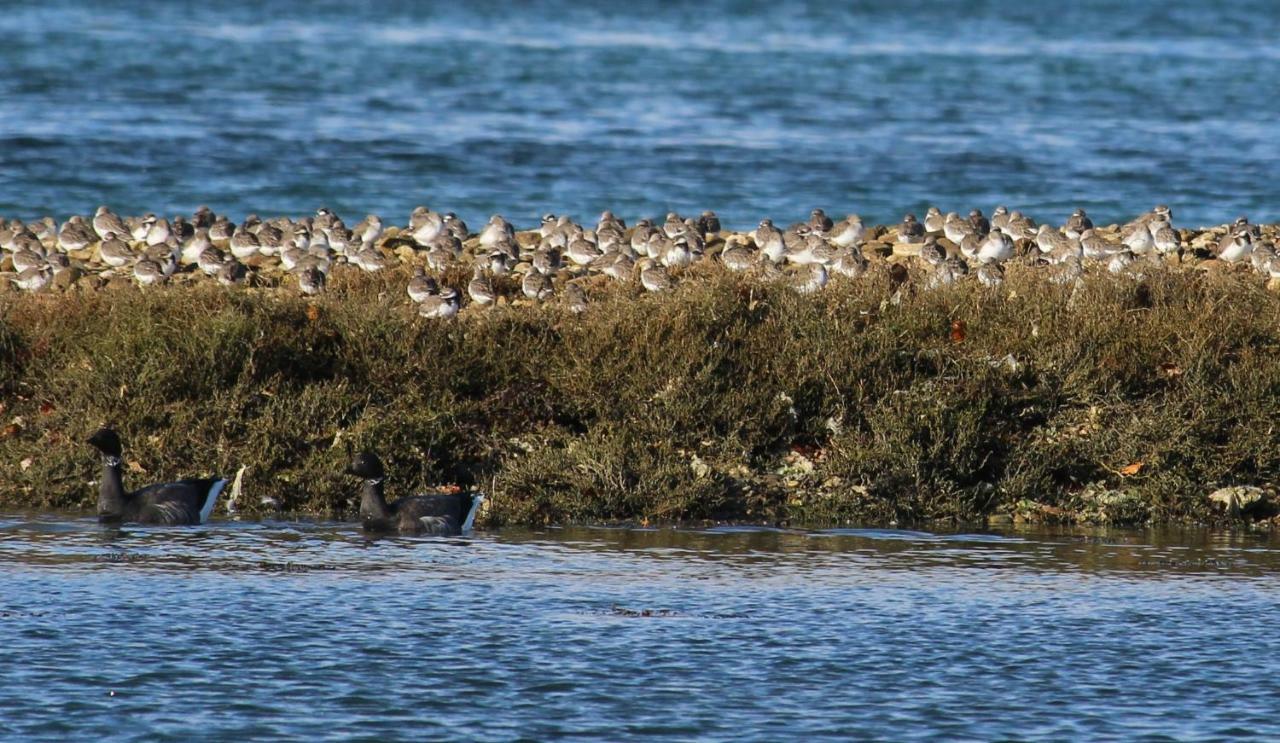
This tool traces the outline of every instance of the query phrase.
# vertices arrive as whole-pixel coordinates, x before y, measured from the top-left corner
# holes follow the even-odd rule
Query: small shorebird
[[[587,296],[584,289],[581,285],[574,283],[567,283],[564,288],[564,292],[563,301],[565,306],[571,313],[578,314],[586,311],[588,303]]]
[[[994,288],[999,286],[1003,283],[1004,277],[1004,271],[1000,263],[990,262],[980,264],[975,272],[976,277],[979,283],[985,286]]]
[[[803,294],[815,293],[825,287],[828,281],[828,273],[826,267],[819,263],[812,263],[798,274],[795,286],[796,290]]]
[[[1080,241],[1083,258],[1097,260],[1108,258],[1115,253],[1119,252],[1120,248],[1100,235],[1094,229],[1090,228],[1080,233]]]
[[[1134,255],[1142,255],[1151,252],[1154,248],[1153,236],[1148,226],[1149,222],[1144,222],[1133,225],[1122,237],[1122,242]]]
[[[755,264],[756,260],[755,254],[745,245],[736,241],[726,245],[719,255],[721,263],[728,269],[735,272],[749,271]]]
[[[48,264],[30,267],[18,273],[12,280],[19,288],[32,293],[39,292],[48,287],[52,281],[52,271]]]
[[[640,280],[643,288],[650,292],[662,292],[669,291],[672,287],[672,282],[664,267],[656,264],[652,258],[645,258],[635,264],[640,272]]]
[[[962,244],[966,237],[973,236],[977,236],[973,227],[967,220],[961,218],[954,212],[949,212],[944,219],[943,232],[945,237],[954,244],[958,246]]]
[[[918,222],[917,217],[913,214],[907,213],[899,226],[897,242],[905,244],[916,243],[922,242],[925,232],[924,226]]]
[[[488,222],[481,231],[479,237],[479,245],[487,250],[503,242],[515,240],[515,232],[512,225],[500,215],[495,214],[490,217]]]
[[[1149,225],[1154,248],[1158,253],[1166,255],[1171,254],[1177,254],[1181,252],[1181,242],[1177,233],[1165,219],[1155,220]]]
[[[930,206],[927,210],[924,224],[926,232],[930,234],[943,234],[946,218],[937,206]]]
[[[852,214],[833,226],[829,233],[829,240],[838,247],[845,248],[854,247],[862,242],[866,234],[866,228],[860,216]]]
[[[981,209],[974,208],[970,210],[968,220],[977,235],[984,237],[991,231],[991,223],[983,214]]]
[[[383,235],[384,227],[381,218],[377,215],[373,214],[369,214],[359,223],[355,227],[352,232],[355,239],[359,241],[363,249],[368,249],[373,247],[378,239]]]
[[[993,212],[989,221],[991,227],[998,228],[1004,231],[1008,226],[1010,219],[1010,213],[1006,206],[1002,205],[998,205]]]
[[[258,237],[243,225],[236,228],[231,238],[229,244],[230,251],[234,257],[240,260],[245,260],[258,254],[260,245]]]
[[[423,317],[441,319],[450,319],[457,315],[459,308],[459,300],[457,291],[451,287],[446,286],[436,295],[431,296],[420,303],[419,314]]]
[[[822,233],[826,233],[832,230],[834,226],[833,222],[821,208],[815,208],[811,213],[808,225],[812,231]]]
[[[473,303],[482,306],[492,305],[498,297],[489,279],[485,274],[483,264],[476,263],[472,277],[467,287],[467,293]]]
[[[703,236],[719,234],[722,230],[721,221],[714,211],[708,210],[701,213],[698,222]]]
[[[162,283],[169,277],[162,270],[160,265],[154,261],[148,258],[142,258],[134,265],[133,272],[133,276],[140,286],[151,286]]]
[[[98,235],[87,225],[83,222],[83,218],[79,215],[73,215],[62,227],[58,232],[57,241],[59,248],[65,252],[78,251],[86,248],[98,241]]]
[[[110,210],[106,205],[97,207],[92,223],[93,228],[101,240],[107,240],[107,233],[112,233],[117,236],[129,234],[129,230],[122,219]]]
[[[234,258],[225,262],[218,271],[216,277],[219,283],[225,286],[235,286],[244,284],[247,280],[248,273],[246,267]]]
[[[521,284],[522,293],[531,300],[542,301],[553,295],[553,285],[549,276],[539,271],[535,270],[526,273],[523,278]]]
[[[942,264],[947,258],[947,254],[945,250],[938,242],[937,238],[933,235],[929,235],[925,240],[920,250],[919,257],[925,263],[936,267]]]
[[[407,286],[407,293],[412,302],[421,303],[430,297],[438,293],[438,288],[434,279],[426,275],[424,269],[420,266],[414,266],[413,275]]]
[[[115,233],[108,231],[99,246],[99,254],[102,261],[111,267],[122,267],[133,261],[136,257],[133,251],[125,241],[118,239]]]
[[[778,263],[782,261],[785,248],[782,232],[774,226],[772,220],[766,218],[761,220],[758,226],[752,233],[752,239],[760,253],[774,263]]]
[[[1249,256],[1253,248],[1253,239],[1250,230],[1246,227],[1238,227],[1219,243],[1216,253],[1218,259],[1229,262],[1236,262],[1244,259]]]
[[[981,263],[1002,262],[1009,260],[1014,256],[1014,243],[1012,239],[998,228],[993,228],[981,245],[977,254],[977,258]]]
[[[299,290],[306,295],[317,295],[324,291],[326,283],[326,275],[316,267],[308,267],[297,272],[297,278]]]
[[[845,248],[840,250],[830,265],[830,272],[849,278],[857,278],[863,275],[869,267],[869,263],[862,253],[853,248]]]
[[[1063,231],[1068,238],[1077,239],[1081,239],[1085,231],[1093,229],[1094,225],[1083,208],[1077,208],[1067,220],[1064,226]]]

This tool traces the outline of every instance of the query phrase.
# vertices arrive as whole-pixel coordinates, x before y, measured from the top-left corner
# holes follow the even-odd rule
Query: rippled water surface
[[[780,531],[763,530],[649,531],[578,529],[481,534],[465,539],[367,539],[349,524],[219,523],[197,528],[108,530],[87,519],[0,515],[0,736],[12,740],[326,738],[511,740],[583,735],[600,739],[655,737],[710,740],[848,739],[1277,739],[1275,705],[1280,696],[1280,553],[1267,537],[1200,533],[932,534],[894,530]]]
[[[0,215],[21,217],[89,211],[104,201],[127,213],[188,213],[201,202],[232,214],[304,214],[324,204],[355,220],[373,210],[403,222],[417,203],[456,211],[475,225],[497,210],[526,225],[546,210],[588,217],[609,206],[627,217],[714,208],[739,228],[765,215],[800,219],[814,206],[888,222],[932,202],[954,210],[1006,202],[1043,219],[1062,219],[1077,204],[1106,221],[1168,202],[1179,224],[1219,223],[1246,212],[1257,221],[1280,220],[1280,141],[1275,125],[1280,109],[1280,14],[1271,0],[1135,2],[967,2],[872,0],[857,3],[649,2],[347,2],[302,0],[156,3],[139,0],[44,0],[3,9],[0,28]]]

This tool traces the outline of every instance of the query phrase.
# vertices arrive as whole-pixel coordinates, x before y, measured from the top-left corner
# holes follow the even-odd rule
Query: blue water
[[[1245,212],[1256,221],[1279,220],[1280,14],[1271,0],[1139,2],[942,2],[875,0],[853,3],[449,2],[177,2],[47,0],[4,8],[0,20],[0,216],[27,218],[90,211],[104,201],[124,213],[189,213],[200,203],[231,214],[303,215],[324,204],[355,220],[370,211],[403,223],[415,204],[454,210],[475,225],[497,210],[526,225],[545,210],[590,217],[608,206],[627,217],[716,208],[730,226],[746,226],[763,216],[802,218],[814,206],[888,222],[934,202],[949,210],[1006,203],[1043,219],[1061,220],[1076,205],[1107,222],[1168,202],[1179,225],[1220,223]]]
[[[185,529],[104,529],[90,520],[0,514],[0,738],[8,740],[271,740],[275,739],[460,740],[638,739],[717,740],[1113,740],[1278,739],[1275,704],[1280,695],[1280,554],[1272,538],[1232,534],[1092,532],[937,535],[894,530],[774,531],[638,531],[578,529],[480,534],[471,539],[365,539],[352,524],[220,523]]]

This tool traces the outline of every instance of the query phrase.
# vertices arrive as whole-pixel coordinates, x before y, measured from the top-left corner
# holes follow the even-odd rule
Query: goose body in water
[[[368,532],[386,533],[444,535],[457,535],[470,532],[480,505],[485,497],[479,493],[433,494],[404,497],[388,505],[384,495],[383,484],[385,470],[379,458],[371,452],[363,452],[356,455],[346,473],[362,478],[360,513],[363,528]]]
[[[98,503],[99,521],[106,523],[137,523],[161,525],[192,525],[206,523],[228,480],[221,478],[187,479],[151,485],[132,492],[124,491],[121,475],[122,448],[118,434],[112,429],[99,429],[87,442],[98,450],[103,456],[103,470]]]

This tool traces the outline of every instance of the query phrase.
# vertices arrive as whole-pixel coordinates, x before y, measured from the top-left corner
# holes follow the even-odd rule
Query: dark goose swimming
[[[173,482],[150,485],[129,493],[123,487],[121,473],[122,448],[119,436],[114,430],[103,428],[94,433],[87,442],[99,451],[103,458],[103,472],[100,486],[98,506],[99,520],[104,523],[136,523],[162,525],[193,525],[206,523],[227,481],[223,478],[185,479]]]
[[[457,535],[471,531],[478,508],[485,498],[479,493],[436,494],[409,496],[388,504],[384,495],[383,484],[385,469],[380,459],[372,452],[361,452],[355,456],[346,473],[364,479],[361,490],[360,517],[365,531],[380,533],[396,532],[406,535]]]

